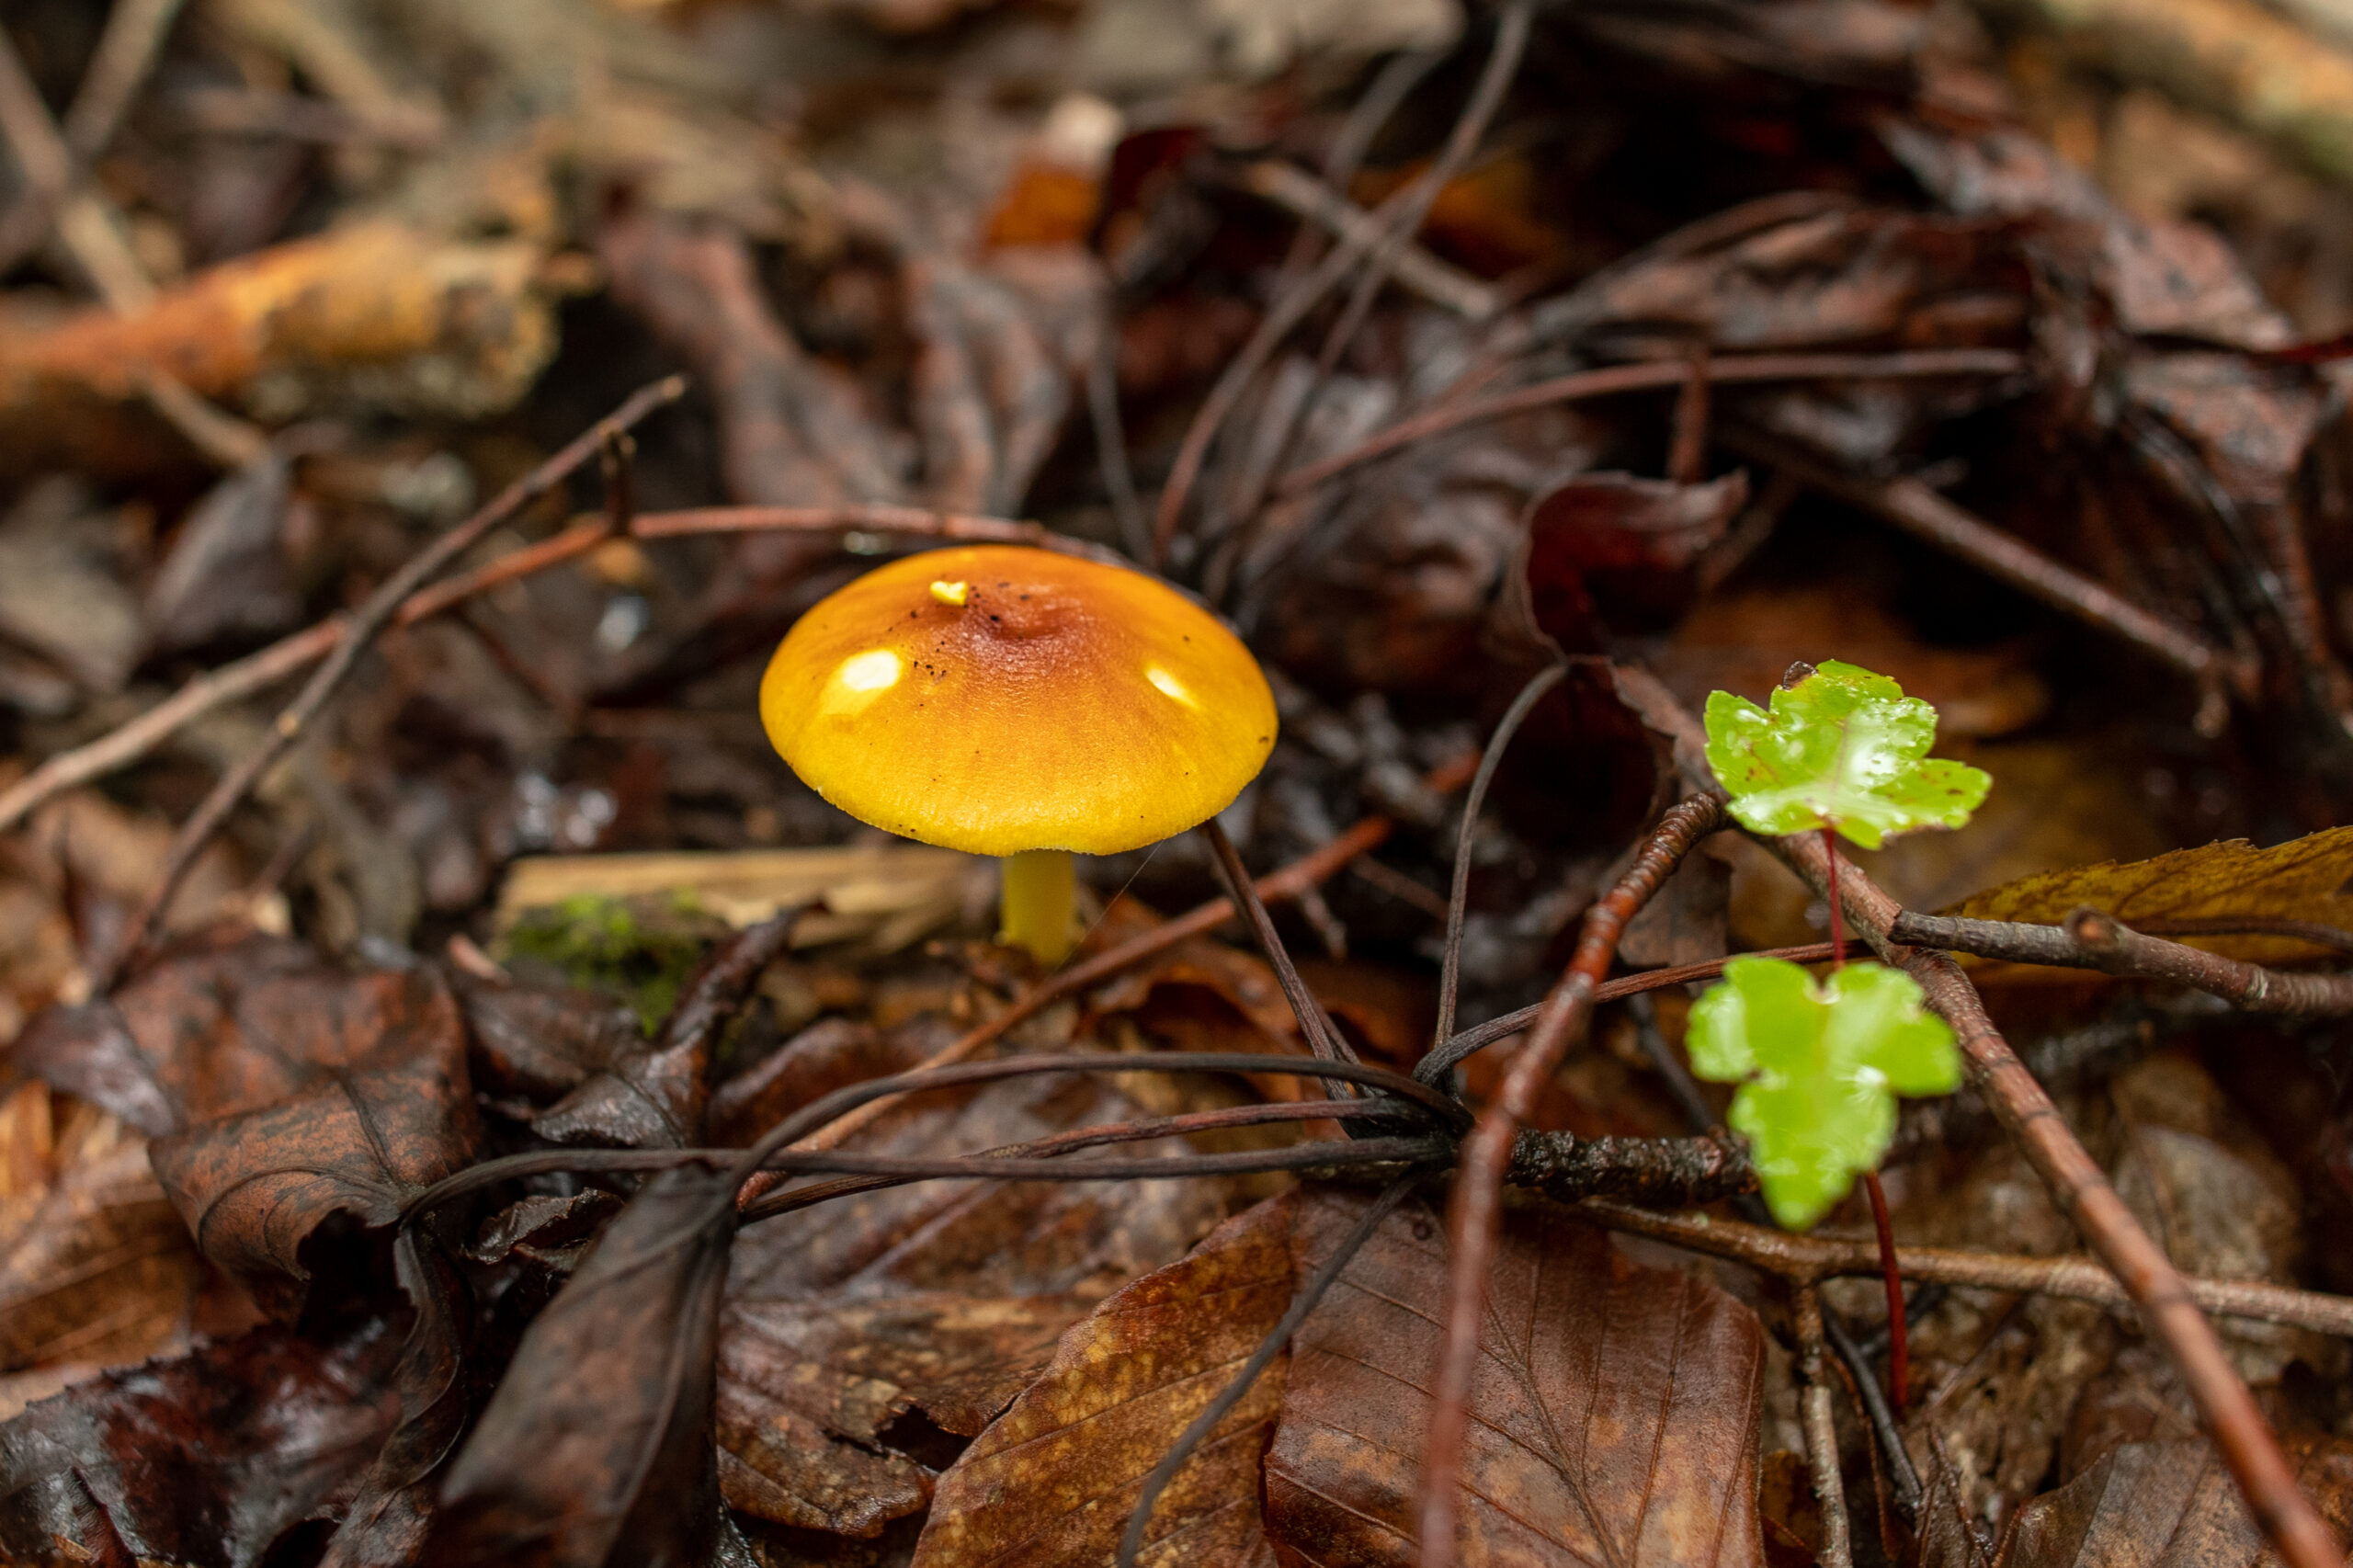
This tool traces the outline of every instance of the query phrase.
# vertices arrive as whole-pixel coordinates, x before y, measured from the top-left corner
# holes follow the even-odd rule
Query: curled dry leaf
[[[1603,1233],[1541,1210],[1507,1215],[1492,1278],[1465,1458],[1463,1561],[1574,1562],[1609,1568],[1761,1564],[1764,1551],[1756,1504],[1765,1343],[1761,1327],[1746,1307],[1690,1274],[1630,1263]],[[1267,1471],[1267,1530],[1278,1549],[1318,1563],[1402,1564],[1414,1561],[1413,1520],[1429,1401],[1423,1381],[1438,1359],[1446,1275],[1442,1227],[1426,1210],[1410,1204],[1387,1219],[1300,1331]],[[1313,1191],[1302,1204],[1292,1248],[1302,1275],[1317,1267],[1370,1199],[1358,1192]]]
[[[1293,1286],[1290,1235],[1296,1199],[1284,1194],[1225,1222],[1187,1257],[1131,1283],[1065,1333],[1050,1367],[940,1479],[930,1522],[917,1548],[915,1568],[972,1568],[1015,1561],[1037,1568],[1094,1568],[1118,1546],[1144,1480],[1180,1433],[1226,1385],[1289,1307]],[[1139,1562],[1217,1568],[1271,1561],[1257,1507],[1257,1470],[1283,1384],[1278,1362],[1206,1438],[1159,1499]]]
[[[483,1141],[464,1061],[463,1034],[453,998],[436,985],[432,1004],[372,1051],[267,1108],[213,1120],[157,1142],[151,1153],[155,1173],[207,1256],[243,1283],[265,1309],[286,1318],[301,1311],[310,1276],[302,1253],[305,1243],[330,1216],[347,1211],[370,1229],[395,1223],[405,1198],[474,1162]]]
[[[711,1436],[719,1309],[734,1232],[733,1186],[725,1173],[688,1167],[649,1178],[554,1301],[532,1321],[487,1408],[446,1475],[422,1561],[447,1568],[494,1564],[569,1568],[683,1568],[708,1562],[723,1527]]]
[[[399,1346],[398,1335],[379,1321],[329,1346],[271,1327],[183,1357],[109,1373],[32,1406],[0,1428],[0,1556],[17,1563],[169,1563],[186,1568],[240,1568],[271,1560],[271,1549],[308,1519],[333,1517],[391,1430],[398,1409],[388,1381]]]

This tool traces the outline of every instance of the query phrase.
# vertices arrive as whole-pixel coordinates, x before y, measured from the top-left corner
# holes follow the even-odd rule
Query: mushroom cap
[[[877,568],[819,602],[792,627],[768,665],[760,694],[761,717],[777,752],[821,797],[857,818],[914,840],[997,857],[1049,847],[1100,855],[1142,846],[1176,834],[1221,812],[1261,769],[1277,734],[1277,710],[1266,678],[1247,649],[1213,617],[1157,580],[1132,571],[1029,547],[983,546],[926,551]]]

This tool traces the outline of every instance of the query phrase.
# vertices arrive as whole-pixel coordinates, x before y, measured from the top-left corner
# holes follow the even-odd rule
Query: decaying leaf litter
[[[1500,7],[853,5],[34,0],[0,23],[0,978],[1,1543],[12,1560],[183,1563],[1942,1562],[2341,1557],[2349,1435],[2341,966],[2348,936],[2346,333],[2341,25],[2321,6]],[[794,779],[760,733],[759,671],[798,615],[878,561],[940,541],[1032,545],[1154,569],[1229,619],[1267,668],[1282,727],[1267,768],[1211,828],[1087,867],[1082,949],[1051,973],[998,946],[986,865],[863,829]],[[1833,869],[1844,930],[1951,1026],[1970,1085],[1904,1107],[1882,1172],[1909,1335],[1894,1335],[1860,1191],[1808,1234],[1771,1227],[1722,1088],[1688,1076],[1686,1024],[1729,953],[1824,962]],[[1714,690],[1756,700],[1830,659],[1888,674],[1937,709],[1937,751],[1995,779],[1973,822],[1862,856],[1731,824],[1695,717]],[[2267,98],[2210,41],[2228,35],[2272,74]]]

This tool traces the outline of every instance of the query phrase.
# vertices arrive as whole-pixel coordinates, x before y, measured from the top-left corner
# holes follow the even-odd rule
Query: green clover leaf
[[[1875,963],[1851,963],[1818,985],[1800,965],[1780,960],[1745,955],[1730,960],[1717,983],[1692,1008],[1686,1041],[1693,1070],[1700,1078],[1740,1084],[1730,1109],[1730,1126],[1748,1139],[1766,1199],[1778,1221],[1794,1230],[1810,1226],[1845,1195],[1859,1174],[1875,1168],[1895,1131],[1895,1095],[1924,1096],[1949,1093],[1959,1085],[1961,1065],[1950,1028],[1922,1007],[1922,991],[1907,974]]]
[[[1894,680],[1838,661],[1826,661],[1797,684],[1772,691],[1769,713],[1744,698],[1720,690],[1706,704],[1707,761],[1731,799],[1731,812],[1751,831],[1778,836],[1831,826],[1861,847],[1878,848],[1887,835],[1927,826],[1959,827],[1984,799],[1992,780],[1984,771],[1957,762],[1926,756],[1936,733],[1937,712],[1926,700],[1905,698]]]

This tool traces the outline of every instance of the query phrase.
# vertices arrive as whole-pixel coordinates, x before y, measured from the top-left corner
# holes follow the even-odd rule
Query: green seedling
[[[1935,738],[1937,715],[1930,703],[1905,695],[1894,680],[1842,662],[1825,661],[1809,675],[1771,693],[1769,711],[1737,695],[1717,690],[1706,704],[1707,761],[1731,799],[1731,812],[1742,824],[1759,834],[1781,835],[1830,827],[1863,848],[1879,848],[1888,835],[1930,826],[1959,827],[1984,800],[1992,782],[1987,773],[1964,764],[1926,756]]]
[[[1961,1062],[1949,1027],[1923,1009],[1921,990],[1908,975],[1876,963],[1854,963],[1817,983],[1802,967],[1783,960],[1743,956],[1728,962],[1723,978],[1693,1008],[1686,1040],[1693,1069],[1702,1078],[1740,1084],[1730,1110],[1729,1124],[1750,1142],[1766,1201],[1781,1224],[1801,1230],[1813,1224],[1846,1194],[1858,1175],[1874,1170],[1894,1131],[1896,1096],[1949,1094],[1960,1084]]]
[[[1708,762],[1729,796],[1731,814],[1752,832],[1777,836],[1820,830],[1829,855],[1834,974],[1818,986],[1794,963],[1754,958],[1735,959],[1694,1010],[1688,1042],[1694,1070],[1702,1077],[1738,1084],[1730,1120],[1750,1142],[1767,1203],[1783,1224],[1801,1229],[1819,1220],[1859,1176],[1870,1176],[1893,1134],[1895,1095],[1947,1094],[1959,1083],[1960,1061],[1949,1027],[1921,1010],[1919,988],[1909,977],[1874,963],[1846,967],[1834,834],[1870,849],[1915,828],[1961,826],[1986,795],[1992,780],[1982,769],[1927,755],[1935,739],[1937,712],[1891,678],[1832,660],[1772,692],[1769,710],[1729,692],[1714,692],[1705,709]]]

